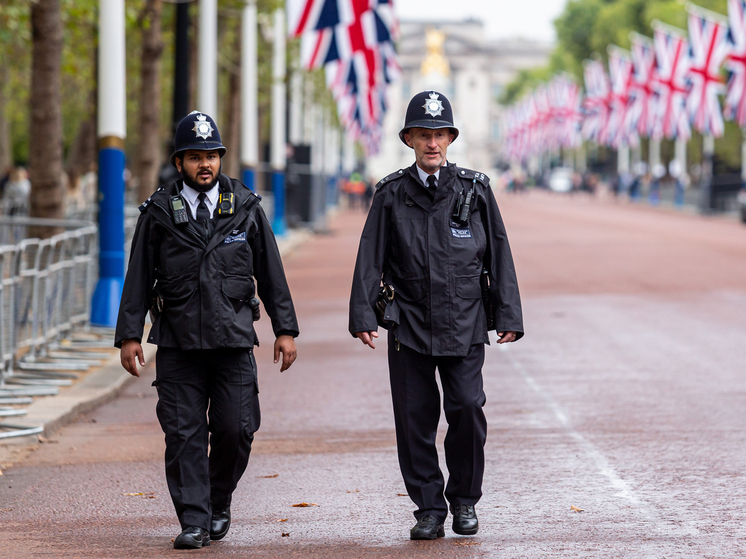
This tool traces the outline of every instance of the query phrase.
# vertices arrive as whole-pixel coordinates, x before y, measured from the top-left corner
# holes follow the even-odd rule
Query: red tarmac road
[[[310,240],[284,260],[301,324],[298,361],[283,375],[271,361],[271,337],[266,318],[261,323],[258,355],[263,419],[248,469],[234,497],[232,529],[226,539],[198,552],[174,552],[171,541],[179,532],[163,474],[163,436],[156,421],[152,365],[118,399],[79,419],[0,477],[0,544],[4,557],[171,557],[177,555],[302,558],[559,557],[731,558],[746,556],[746,350],[746,227],[726,218],[709,218],[583,198],[535,194],[498,198],[510,237],[523,296],[526,337],[515,345],[488,347],[484,374],[489,428],[484,496],[477,508],[482,528],[476,537],[456,537],[447,525],[446,537],[433,542],[409,542],[408,531],[414,521],[397,466],[384,340],[374,352],[346,333],[349,286],[363,214],[346,212],[331,221],[330,233]]]

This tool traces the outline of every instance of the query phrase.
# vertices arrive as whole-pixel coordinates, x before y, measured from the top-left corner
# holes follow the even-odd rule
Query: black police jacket
[[[145,318],[156,290],[163,300],[163,309],[153,323],[148,341],[163,347],[177,347],[184,350],[252,347],[258,343],[249,302],[255,294],[255,278],[259,296],[271,320],[275,335],[298,335],[297,319],[273,232],[255,194],[240,182],[220,174],[219,185],[221,192],[234,192],[235,214],[219,217],[215,211],[213,235],[206,241],[198,232],[193,221],[181,226],[175,224],[169,198],[177,193],[178,181],[159,188],[140,208],[141,213],[133,237],[128,269],[124,284],[115,335],[115,346],[120,347],[123,340],[132,339],[141,340]]]
[[[432,198],[418,177],[415,165],[388,176],[379,182],[360,241],[352,286],[349,314],[349,333],[378,330],[374,307],[382,279],[394,286],[395,294],[386,311],[386,316],[399,342],[421,353],[436,356],[465,356],[473,343],[489,343],[486,316],[481,296],[480,277],[483,267],[489,272],[491,300],[497,332],[514,331],[519,339],[523,334],[522,313],[518,285],[506,231],[487,177],[483,174],[450,164],[441,168],[438,186]],[[474,199],[467,225],[453,222],[452,214],[460,192],[466,193],[474,186]]]

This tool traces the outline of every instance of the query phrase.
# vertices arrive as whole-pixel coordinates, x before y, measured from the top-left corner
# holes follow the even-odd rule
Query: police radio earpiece
[[[217,207],[219,217],[220,216],[228,216],[234,214],[235,209],[234,206],[234,194],[231,192],[220,192]]]
[[[174,221],[177,226],[182,226],[188,223],[188,217],[186,207],[183,199],[180,195],[170,196],[170,203],[173,213]]]

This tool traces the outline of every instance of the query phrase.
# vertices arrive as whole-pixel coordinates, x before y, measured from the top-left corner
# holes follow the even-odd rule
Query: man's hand
[[[509,331],[509,332],[497,332],[498,338],[498,343],[500,344],[512,342],[516,340],[516,332]]]
[[[120,352],[120,358],[123,368],[132,375],[138,377],[140,376],[137,367],[138,361],[141,367],[145,366],[143,351],[141,344],[135,339],[123,340]]]
[[[376,347],[374,343],[373,338],[378,338],[378,333],[375,331],[371,331],[369,332],[356,332],[355,335],[361,340],[363,344],[370,346],[373,350]]]
[[[282,335],[277,337],[274,344],[274,363],[278,363],[281,352],[282,354],[282,363],[280,372],[283,372],[291,366],[297,357],[297,351],[294,339],[291,335]]]

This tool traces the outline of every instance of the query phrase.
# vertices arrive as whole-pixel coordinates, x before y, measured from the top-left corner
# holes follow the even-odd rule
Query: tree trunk
[[[39,0],[31,4],[32,54],[32,64],[30,102],[29,167],[29,176],[31,183],[30,212],[31,217],[64,218],[65,191],[63,181],[62,150],[62,124],[60,82],[63,33],[59,0]],[[51,228],[31,228],[29,232],[31,236],[47,237],[57,232]]]
[[[136,165],[133,173],[138,185],[137,198],[139,203],[145,200],[157,189],[159,169],[162,159],[162,149],[160,131],[161,86],[160,76],[161,60],[164,47],[162,37],[161,19],[162,13],[162,0],[147,0],[139,19],[139,25],[142,32],[142,45],[139,106],[139,141],[136,158]]]
[[[13,163],[12,146],[10,141],[9,126],[7,119],[5,117],[5,109],[7,97],[5,84],[7,84],[8,78],[8,71],[4,64],[0,60],[0,179],[4,176]]]

